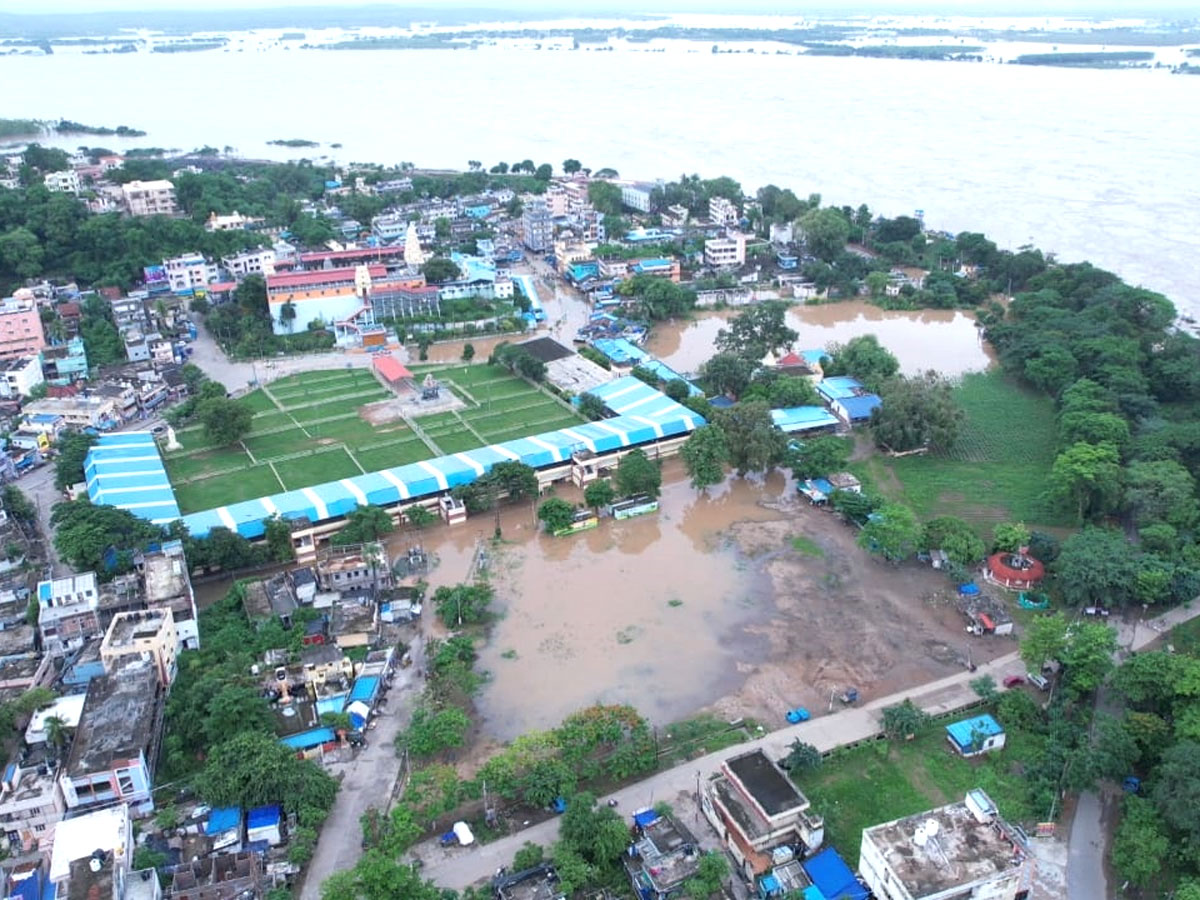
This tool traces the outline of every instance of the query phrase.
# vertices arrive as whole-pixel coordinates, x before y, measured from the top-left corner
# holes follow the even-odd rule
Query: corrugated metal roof
[[[89,497],[93,503],[116,506],[158,524],[165,524],[181,517],[178,505],[153,437],[149,432],[127,432],[101,435],[86,456],[84,469]]]
[[[684,434],[705,423],[703,418],[630,375],[592,389],[617,416],[467,451],[189,514],[182,517],[192,535],[203,536],[216,527],[225,527],[251,539],[264,534],[264,520],[276,514],[288,519],[304,517],[315,522],[343,515],[363,504],[387,505],[440,492],[473,481],[498,462],[519,461],[538,469],[567,461],[576,448],[603,453],[665,437]],[[89,493],[95,502],[123,506],[140,517],[165,522],[181,517],[152,437],[145,432],[105,435],[88,455]],[[96,492],[91,492],[94,472]],[[122,479],[138,482],[128,486]]]
[[[864,386],[856,379],[850,376],[834,376],[825,378],[816,384],[817,391],[830,400],[836,400],[854,396],[865,392]]]
[[[949,724],[945,726],[946,732],[958,747],[968,750],[972,749],[977,738],[984,739],[1005,733],[1003,727],[989,713]]]
[[[771,416],[775,425],[786,433],[811,430],[838,425],[840,420],[823,407],[815,406],[802,406],[789,408],[775,409],[771,411]]]

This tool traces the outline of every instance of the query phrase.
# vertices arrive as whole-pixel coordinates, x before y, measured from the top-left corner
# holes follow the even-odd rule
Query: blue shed
[[[1006,738],[1003,727],[988,713],[951,723],[945,726],[948,741],[962,757],[971,757],[1002,748]]]
[[[833,847],[828,847],[802,863],[804,869],[809,878],[827,900],[867,900],[869,892],[858,880],[854,873]]]

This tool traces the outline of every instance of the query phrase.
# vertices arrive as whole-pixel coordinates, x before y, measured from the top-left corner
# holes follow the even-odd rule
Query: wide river
[[[247,157],[333,154],[337,159],[463,168],[469,159],[560,161],[568,156],[636,178],[732,175],[749,191],[770,182],[841,204],[865,203],[890,216],[921,209],[932,228],[985,231],[1004,248],[1032,242],[1066,260],[1090,259],[1135,283],[1166,292],[1185,315],[1200,315],[1200,79],[1146,71],[1078,70],[997,65],[756,54],[711,54],[708,46],[676,41],[664,52],[577,52],[498,47],[456,51],[342,51],[267,49],[243,52],[0,57],[0,116],[72,119],[102,125],[127,124],[150,132],[140,140],[69,138],[64,143],[183,148],[230,145]],[[296,137],[344,146],[300,151],[265,146],[270,139]]]

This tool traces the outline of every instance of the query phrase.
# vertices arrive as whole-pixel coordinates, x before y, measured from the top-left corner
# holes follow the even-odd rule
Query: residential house
[[[90,681],[82,715],[60,781],[67,806],[72,809],[122,802],[130,804],[141,813],[151,812],[154,806],[151,791],[154,768],[158,759],[165,694],[153,662],[138,660]]]
[[[0,691],[9,692],[23,692],[36,687],[48,686],[54,680],[55,672],[52,659],[49,655],[36,652],[36,629],[26,624],[4,629],[5,638],[12,632],[23,634],[27,638],[25,642],[28,650],[15,655],[5,652],[0,661]]]
[[[539,198],[530,198],[524,205],[521,222],[522,243],[531,250],[540,254],[551,249],[553,244],[554,226],[551,212],[545,201]]]
[[[707,267],[718,269],[726,269],[742,267],[746,261],[746,235],[734,231],[728,237],[707,239],[704,243],[704,262]]]
[[[869,420],[874,409],[882,405],[882,399],[870,392],[859,382],[851,376],[834,376],[824,378],[815,385],[818,392],[826,401],[835,415],[848,424]]]
[[[79,195],[81,187],[79,173],[73,169],[48,173],[43,177],[43,182],[48,191],[53,192],[69,193],[75,196]]]
[[[171,291],[175,293],[186,293],[204,288],[208,283],[218,279],[217,267],[208,262],[203,255],[193,252],[163,261]]]
[[[260,249],[247,250],[221,258],[221,267],[239,282],[246,277],[253,274],[262,275],[274,274],[275,252],[272,248],[258,248]]]
[[[777,765],[760,749],[728,758],[704,786],[701,798],[702,810],[744,875],[750,880],[772,868],[772,850],[778,847],[802,844],[807,853],[816,850],[824,841],[824,820],[812,812],[808,800]]]
[[[877,900],[954,900],[967,897],[991,900],[1022,900],[1029,895],[1033,864],[1028,840],[1022,832],[1002,819],[990,797],[983,790],[973,789],[961,801],[864,829],[861,839],[859,873]]]
[[[670,815],[647,808],[633,813],[633,840],[628,852],[621,858],[632,885],[635,896],[645,900],[664,900],[683,893],[684,884],[698,873],[702,852],[697,842],[684,826]]]
[[[126,356],[129,362],[147,362],[151,359],[149,339],[140,329],[131,329],[123,333]]]
[[[66,805],[56,777],[57,765],[42,746],[15,758],[5,767],[4,777],[0,790],[0,822],[4,828],[9,852],[15,854],[30,851],[37,847],[49,847],[54,841],[56,827],[66,810]]]
[[[1004,747],[1006,740],[1005,730],[989,713],[947,724],[945,728],[948,740],[952,748],[961,756],[967,758],[981,755]]]
[[[124,333],[128,330],[144,331],[148,325],[144,305],[142,298],[123,296],[118,296],[109,300],[113,315],[114,321],[119,332]]]
[[[160,685],[168,690],[176,675],[178,642],[172,612],[167,608],[124,612],[114,616],[101,644],[100,652],[106,673],[112,674],[130,660],[148,660],[153,662]]]
[[[37,354],[47,345],[40,314],[31,292],[24,288],[16,292],[14,296],[0,301],[0,359],[31,356]]]
[[[179,541],[163,542],[159,550],[144,552],[134,557],[135,568],[140,572],[144,585],[146,604],[150,610],[170,610],[180,651],[187,649],[199,649],[200,642],[194,593],[182,545]]]
[[[243,900],[261,896],[266,884],[263,868],[263,857],[261,853],[245,851],[228,851],[185,861],[171,871],[171,882],[164,895],[169,900]]]
[[[365,544],[332,551],[316,564],[316,574],[322,590],[343,593],[370,593],[393,586],[393,577],[383,544]]]
[[[85,694],[67,694],[57,698],[48,706],[33,712],[24,733],[26,745],[46,744],[51,736],[48,720],[57,720],[61,727],[73,732],[77,727],[81,717],[85,700]]]
[[[108,430],[120,423],[120,417],[116,402],[110,397],[80,394],[72,397],[48,397],[26,404],[25,411],[28,415],[46,413],[62,416],[68,428],[87,429]]]
[[[11,399],[29,396],[35,387],[45,382],[40,356],[36,355],[0,359],[0,397]]]
[[[560,885],[560,881],[555,867],[550,862],[545,862],[531,868],[512,873],[502,870],[492,882],[492,888],[495,894],[496,900],[565,900],[565,894]]]
[[[252,218],[241,215],[238,211],[234,210],[232,214],[226,215],[219,215],[214,211],[205,223],[205,230],[209,232],[244,230],[251,225],[263,221],[261,218]]]
[[[157,180],[149,181],[133,180],[121,186],[125,207],[131,216],[174,215],[177,211],[177,206],[174,185],[170,180]]]
[[[291,582],[285,573],[268,578],[246,583],[243,588],[243,608],[251,623],[260,625],[275,617],[279,618],[286,627],[290,627],[291,617],[298,605]]]
[[[36,588],[39,607],[38,625],[45,652],[56,655],[63,655],[70,649],[81,645],[87,638],[102,633],[100,618],[100,594],[95,573],[89,572],[40,582]]]
[[[651,208],[651,201],[654,185],[646,183],[630,183],[621,185],[621,198],[624,206],[645,213],[649,213]]]
[[[329,619],[328,630],[337,646],[342,649],[370,646],[378,635],[379,622],[378,605],[371,599],[361,596],[357,598],[344,598],[334,604]]]
[[[44,348],[41,355],[44,378],[50,384],[64,385],[86,380],[89,376],[89,366],[85,345],[81,337],[77,336],[71,338],[66,342]]]
[[[740,218],[740,213],[736,205],[725,197],[714,196],[710,198],[708,203],[709,219],[713,224],[725,227],[736,226]]]
[[[157,879],[151,878],[153,885],[140,885],[140,879],[131,872],[135,844],[129,807],[126,803],[118,803],[64,820],[56,826],[54,843],[48,875],[55,889],[47,895],[73,900],[158,900]]]
[[[687,207],[682,205],[673,205],[666,208],[661,214],[663,226],[667,228],[678,227],[682,227],[688,223],[690,213]]]

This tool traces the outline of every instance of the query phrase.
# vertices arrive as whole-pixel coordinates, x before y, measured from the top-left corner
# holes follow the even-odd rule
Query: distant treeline
[[[320,146],[319,142],[303,139],[276,139],[268,141],[268,145],[295,148],[311,148]]]
[[[201,40],[154,45],[151,52],[160,53],[197,52],[223,48],[228,40],[222,39],[220,40]]]
[[[44,126],[41,121],[32,119],[17,119],[5,118],[0,120],[0,139],[18,137],[36,136],[42,132]]]
[[[1129,51],[1101,52],[1082,52],[1031,54],[1024,54],[1015,58],[1014,63],[1024,65],[1080,67],[1118,67],[1133,63],[1151,62],[1155,56],[1152,51]]]
[[[54,126],[54,130],[63,134],[82,134],[100,136],[142,137],[146,135],[145,131],[121,125],[114,128],[90,126],[69,120],[62,119]]]
[[[816,43],[807,45],[809,54],[823,56],[854,56],[872,58],[916,59],[927,60],[948,60],[979,59],[984,47],[977,45],[920,45],[914,46],[890,45],[869,45],[861,47],[855,47],[843,44]]]

